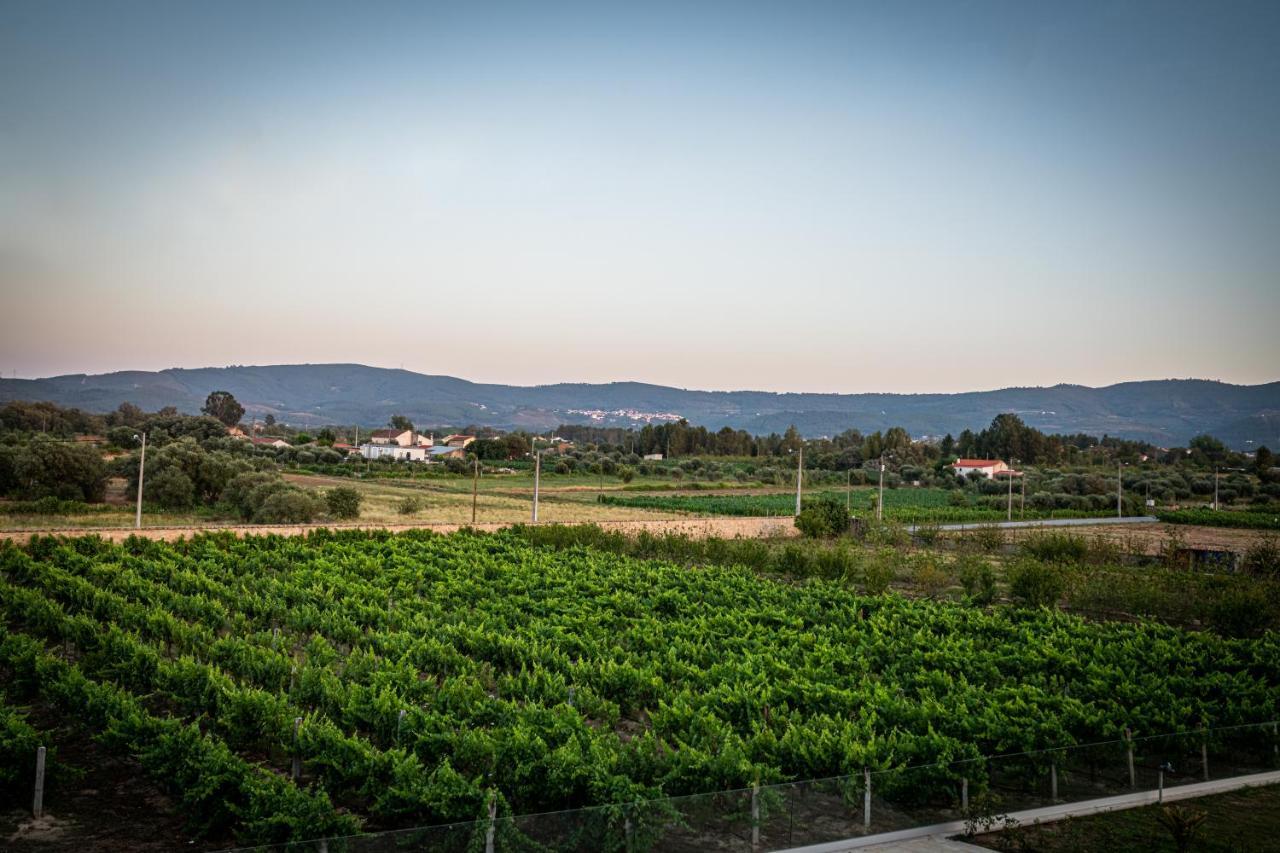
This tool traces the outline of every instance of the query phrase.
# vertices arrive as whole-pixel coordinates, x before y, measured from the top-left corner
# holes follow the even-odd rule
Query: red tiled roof
[[[952,467],[980,468],[993,467],[1001,462],[1001,460],[973,459],[958,459],[952,465]]]

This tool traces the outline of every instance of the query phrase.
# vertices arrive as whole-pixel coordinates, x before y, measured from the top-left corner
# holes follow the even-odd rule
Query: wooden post
[[[299,753],[298,741],[300,726],[303,718],[299,716],[294,718],[293,745],[293,751],[291,777],[295,782],[299,780],[301,775],[301,759]]]
[[[869,769],[864,768],[864,813],[863,817],[864,829],[869,829],[871,824],[871,779]]]
[[[1163,803],[1164,771],[1164,767],[1163,765],[1159,768],[1158,775],[1158,802]]]
[[[1131,732],[1129,728],[1125,728],[1125,739],[1127,746],[1127,757],[1130,788],[1135,790],[1136,786],[1136,780],[1134,758],[1134,752]]]
[[[492,790],[490,792],[488,806],[488,827],[486,832],[485,849],[485,853],[494,853],[495,848],[496,826],[496,813],[497,809],[496,798]]]
[[[1202,768],[1203,780],[1207,782],[1210,778],[1207,750],[1207,740],[1202,740],[1201,747]]]
[[[471,519],[472,523],[476,523],[477,515],[478,487],[479,464],[478,456],[474,463],[473,484],[473,496],[472,515]]]
[[[753,850],[759,847],[760,841],[760,832],[759,823],[760,819],[759,796],[759,782],[758,780],[753,783],[751,794],[751,842]]]
[[[42,818],[43,808],[44,779],[46,759],[46,747],[40,746],[37,751],[32,813],[35,818]]]
[[[1051,763],[1051,802],[1058,802],[1058,778],[1056,761]]]
[[[969,808],[969,781],[966,777],[962,779],[961,794],[961,805],[963,811],[967,812]]]

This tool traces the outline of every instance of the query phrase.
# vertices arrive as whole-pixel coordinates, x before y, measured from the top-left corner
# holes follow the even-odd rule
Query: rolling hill
[[[185,412],[197,412],[210,390],[229,390],[253,413],[300,425],[331,423],[383,424],[393,414],[405,414],[421,426],[477,424],[497,427],[549,429],[565,422],[628,425],[679,417],[715,429],[726,425],[756,433],[781,432],[794,423],[806,436],[832,434],[851,427],[867,432],[900,424],[916,437],[984,427],[998,412],[1017,412],[1028,424],[1049,432],[1104,434],[1147,440],[1164,446],[1182,445],[1192,436],[1206,431],[1243,450],[1260,443],[1280,447],[1280,382],[1249,386],[1194,379],[1129,382],[1098,388],[1064,385],[949,394],[831,394],[688,390],[643,383],[559,384],[530,387],[475,383],[458,378],[349,364],[251,366],[67,375],[40,379],[0,379],[0,400],[43,400],[93,411],[107,411],[127,401],[151,411],[170,404]]]

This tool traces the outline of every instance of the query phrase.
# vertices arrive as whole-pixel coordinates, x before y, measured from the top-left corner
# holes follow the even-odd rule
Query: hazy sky
[[[0,0],[0,368],[6,376],[235,364],[349,361],[516,384],[633,379],[687,387],[833,391],[932,391],[1189,376],[1253,383],[1280,377],[1280,2],[1174,2],[583,3],[127,3]]]

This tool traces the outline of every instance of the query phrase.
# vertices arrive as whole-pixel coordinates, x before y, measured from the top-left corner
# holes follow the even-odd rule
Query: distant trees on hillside
[[[202,413],[216,419],[227,427],[233,426],[239,423],[245,412],[244,408],[229,391],[214,391],[209,394],[204,405],[201,409]]]

